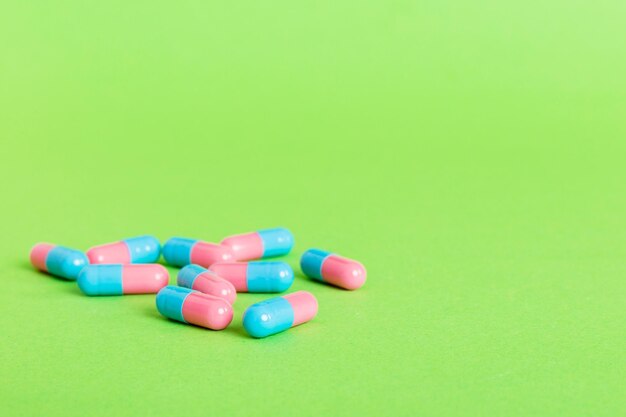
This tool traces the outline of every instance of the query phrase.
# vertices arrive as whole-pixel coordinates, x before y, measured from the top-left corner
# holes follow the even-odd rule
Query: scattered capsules
[[[86,252],[91,264],[118,264],[141,263],[154,263],[158,261],[161,249],[160,243],[155,237],[146,235],[138,237],[126,239],[117,242],[96,246],[91,248]]]
[[[221,330],[227,327],[231,322],[233,318],[233,311],[231,306],[226,300],[183,287],[167,286],[159,291],[156,297],[156,302],[157,310],[164,316],[171,319],[215,330]]]
[[[168,284],[169,278],[168,272],[162,265],[156,264],[102,264],[100,265],[90,265],[83,268],[78,277],[78,285],[82,292],[90,296],[156,293]]]
[[[294,274],[292,269],[286,262],[270,261],[258,261],[256,262],[219,262],[212,265],[209,270],[233,284],[237,292],[264,293],[276,293],[286,291],[292,284],[294,280]]]
[[[316,316],[318,309],[318,304],[316,299],[311,293],[304,291],[298,291],[284,296],[269,299],[252,305],[244,312],[243,319],[243,325],[246,331],[253,337],[260,338],[278,333],[311,320]]]
[[[46,243],[38,243],[32,249],[30,253],[30,261],[34,267],[42,271],[70,280],[76,280],[82,268],[90,262],[87,257],[83,252],[65,247]]]
[[[207,294],[225,299],[228,303],[232,305],[236,298],[236,290],[232,283],[210,271],[198,265],[191,264],[182,268],[179,272],[177,278],[177,285],[192,289]]]
[[[303,273],[310,278],[335,285],[349,290],[354,290],[363,286],[366,280],[366,270],[362,264],[356,261],[325,251],[318,249],[309,249],[302,255],[300,264]]]
[[[276,228],[272,229],[267,229],[249,233],[231,236],[222,240],[221,244],[232,248],[235,260],[244,261],[264,258],[285,255],[290,252],[294,244],[294,238],[290,231],[284,228]]]
[[[181,267],[191,264],[196,264],[207,268],[214,263],[233,260],[233,251],[227,246],[187,238],[173,237],[166,242],[163,248],[163,255],[167,263],[173,266]]]

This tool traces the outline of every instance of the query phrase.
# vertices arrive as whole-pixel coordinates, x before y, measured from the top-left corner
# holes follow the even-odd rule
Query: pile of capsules
[[[173,237],[161,248],[160,242],[153,236],[142,236],[93,247],[86,252],[46,243],[40,243],[34,246],[30,254],[31,263],[39,270],[70,280],[76,280],[81,291],[86,295],[95,296],[156,293],[156,308],[164,317],[214,330],[222,330],[230,324],[233,318],[233,305],[238,292],[261,293],[280,293],[289,289],[294,280],[294,272],[287,263],[278,261],[249,261],[287,255],[295,244],[292,233],[284,228],[275,228],[227,237],[218,244],[187,238]],[[317,315],[318,302],[310,292],[298,291],[286,295],[268,299],[248,307],[243,314],[243,326],[252,337],[260,338],[275,334],[309,321]],[[307,277],[349,290],[359,289],[366,281],[366,271],[361,263],[323,250],[309,248],[301,257],[300,264],[302,271]],[[177,286],[168,285],[169,275],[167,269],[156,263],[162,254],[168,265],[182,268],[177,275]]]

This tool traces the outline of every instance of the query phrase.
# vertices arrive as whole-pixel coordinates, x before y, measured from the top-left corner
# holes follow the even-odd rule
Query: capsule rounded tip
[[[285,291],[290,288],[293,283],[294,279],[294,272],[291,266],[284,262],[279,262],[276,266],[276,274],[277,278],[276,289],[277,292],[281,292]]]
[[[237,297],[237,293],[234,286],[229,282],[227,280],[223,280],[223,287],[219,290],[220,294],[219,296],[224,299],[232,306],[236,300]]]
[[[365,284],[367,275],[365,267],[360,263],[355,261],[353,265],[349,268],[346,268],[344,272],[341,275],[341,286],[348,290],[355,290],[361,288]]]
[[[79,274],[77,279],[77,283],[79,288],[83,293],[87,295],[92,296],[98,295],[98,274],[96,270],[89,268],[83,268]]]
[[[243,326],[247,333],[256,338],[262,338],[273,334],[274,324],[273,324],[270,316],[264,308],[255,304],[251,306],[244,312],[243,321]]]

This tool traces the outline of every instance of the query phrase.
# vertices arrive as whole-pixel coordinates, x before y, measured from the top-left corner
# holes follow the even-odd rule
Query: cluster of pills
[[[31,263],[39,270],[70,280],[76,280],[81,291],[86,295],[95,296],[156,293],[156,308],[164,317],[214,330],[222,330],[230,324],[233,318],[233,305],[238,293],[282,293],[290,288],[294,280],[294,272],[289,264],[279,261],[265,261],[261,259],[287,255],[294,246],[294,238],[290,231],[281,227],[227,237],[218,244],[188,238],[172,237],[162,246],[156,237],[142,236],[93,247],[86,252],[47,243],[40,243],[34,246],[30,254]],[[243,313],[243,326],[252,337],[260,338],[275,334],[309,321],[317,315],[318,302],[310,292],[298,291],[252,304]],[[323,250],[309,249],[301,256],[300,265],[303,274],[310,278],[349,290],[359,289],[366,281],[366,271],[361,263]],[[177,277],[177,286],[169,285],[169,274],[166,268],[157,263],[162,255],[168,265],[181,268]]]

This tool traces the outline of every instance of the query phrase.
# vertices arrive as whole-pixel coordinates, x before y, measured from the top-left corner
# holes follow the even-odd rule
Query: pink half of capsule
[[[210,270],[219,276],[229,281],[233,285],[237,292],[248,292],[247,276],[248,264],[247,262],[219,262],[211,265]]]
[[[193,247],[191,251],[190,258],[191,263],[203,266],[208,267],[217,262],[222,262],[232,260],[232,251],[229,247],[208,242],[198,241]]]
[[[262,259],[264,250],[263,243],[260,235],[255,232],[242,234],[228,237],[222,240],[220,244],[230,247],[235,255],[235,260],[245,260]]]

